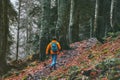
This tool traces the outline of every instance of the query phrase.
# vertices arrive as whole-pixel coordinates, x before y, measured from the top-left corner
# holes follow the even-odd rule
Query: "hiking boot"
[[[52,66],[49,68],[50,70],[51,71],[53,67]]]
[[[54,68],[55,71],[57,69],[55,65]]]

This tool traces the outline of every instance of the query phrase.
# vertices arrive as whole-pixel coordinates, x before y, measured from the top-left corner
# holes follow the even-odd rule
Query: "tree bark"
[[[2,53],[2,41],[3,37],[2,39],[3,34],[2,36],[3,31],[2,28],[3,30],[2,23],[2,19],[3,21],[2,16],[3,12],[2,14],[3,11],[2,6],[2,0],[1,0],[0,5],[0,34],[1,32],[0,37],[0,57]]]
[[[18,11],[19,9],[18,14],[18,18],[17,22],[18,22],[17,35],[17,43],[16,47],[17,45],[16,50],[16,62],[18,59],[19,54],[18,56],[19,53],[19,36],[20,24],[20,17],[21,9],[20,11],[21,7],[21,0],[19,0],[19,7]]]
[[[74,42],[79,41],[79,12],[80,14],[79,9],[79,0],[71,0],[71,4],[70,17],[69,31],[69,43],[70,43]]]
[[[113,27],[114,32],[120,31],[119,20],[120,22],[120,15],[119,17],[120,11],[120,0],[112,0],[111,5],[111,7],[113,2],[113,8],[110,8],[114,10],[110,11],[113,13],[111,15],[112,17],[111,16],[112,20],[111,22]]]
[[[50,19],[49,21],[50,17],[50,0],[41,0],[42,6],[42,14],[41,23],[40,36],[40,59],[41,61],[45,60],[46,54],[45,55],[45,50],[49,41],[49,32],[50,26],[49,28],[50,24],[49,25]]]
[[[106,29],[109,28],[110,28],[110,17],[109,19],[110,15],[110,7],[111,3],[110,2],[112,1],[108,0],[96,0],[95,16],[95,20],[94,23],[95,21],[94,30],[95,33],[94,33],[97,38],[100,42],[103,42],[102,38],[105,37],[106,33],[105,35],[106,32]]]
[[[113,29],[114,24],[113,26],[113,16],[114,6],[115,0],[111,0],[111,4],[110,17],[110,24]]]
[[[1,5],[2,3],[1,7],[2,11],[1,10],[2,22],[1,20],[2,24],[0,27],[2,28],[2,36],[0,36],[2,38],[1,42],[2,44],[1,45],[2,49],[1,47],[1,52],[0,55],[1,53],[0,58],[0,66],[1,64],[0,69],[0,75],[1,75],[7,71],[8,71],[8,68],[6,60],[7,49],[8,43],[8,31],[9,27],[8,22],[8,6],[7,8],[8,4],[8,0],[2,0],[1,3],[2,1]]]
[[[58,3],[58,0],[54,0],[54,2],[55,6],[52,7],[50,11],[50,27],[51,25],[50,32],[50,36],[51,34],[50,38],[52,38],[52,36],[55,36],[56,25],[58,16],[57,12],[58,6],[57,1]]]
[[[58,0],[58,18],[56,26],[56,36],[58,40],[58,42],[59,40],[63,49],[68,49],[69,48],[68,43],[68,37],[67,39],[68,35],[67,37],[68,33],[67,34],[68,30],[69,22],[69,18],[70,4],[70,0]]]

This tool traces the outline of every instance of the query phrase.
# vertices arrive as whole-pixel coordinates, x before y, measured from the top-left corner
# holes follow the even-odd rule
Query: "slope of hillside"
[[[74,43],[70,45],[72,49],[70,50],[64,50],[63,53],[65,54],[61,55],[61,53],[58,57],[57,64],[57,70],[54,70],[50,71],[49,69],[49,65],[51,61],[51,57],[50,59],[40,63],[35,62],[32,64],[37,64],[33,67],[28,67],[20,72],[19,74],[14,74],[14,75],[10,77],[5,79],[6,80],[41,80],[39,79],[46,80],[116,80],[120,79],[120,40],[118,37],[117,39],[113,41],[109,41],[104,44],[100,44],[96,39],[92,38],[93,39],[86,40],[79,42]]]
[[[98,43],[90,48],[90,49],[87,50],[82,52],[79,56],[77,56],[66,65],[65,65],[56,71],[52,72],[48,78],[48,80],[50,79],[53,80],[51,79],[58,80],[119,80],[120,78],[120,40],[118,37],[116,40],[107,42],[104,44],[100,44]],[[81,48],[82,47],[77,47],[76,52],[78,49],[78,52],[82,51]],[[86,49],[87,49],[87,47],[83,47]],[[88,40],[87,43],[88,45]],[[85,43],[84,45],[86,45]]]

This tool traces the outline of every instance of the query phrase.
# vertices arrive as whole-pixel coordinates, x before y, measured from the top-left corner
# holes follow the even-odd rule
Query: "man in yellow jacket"
[[[55,36],[52,41],[48,44],[46,50],[46,54],[48,54],[50,49],[50,54],[52,55],[52,62],[50,66],[50,71],[52,68],[56,69],[56,64],[57,56],[60,52],[61,48],[60,43],[56,40]]]

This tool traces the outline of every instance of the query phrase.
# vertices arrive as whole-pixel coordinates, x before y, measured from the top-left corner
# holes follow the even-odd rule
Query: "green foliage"
[[[109,50],[110,49],[106,48],[102,50],[102,54],[103,52],[104,54],[109,52]]]
[[[105,77],[105,76],[110,80],[118,80],[119,76],[120,78],[119,72],[120,74],[120,67],[119,69],[120,63],[120,59],[118,58],[111,58],[113,59],[109,59],[105,60],[102,62],[96,65],[96,69],[100,69],[101,71],[101,75],[100,73],[99,78]]]
[[[109,32],[108,35],[109,36],[113,36],[115,34],[113,32]]]
[[[10,24],[13,24],[16,20],[17,16],[17,12],[14,7],[10,1],[11,0],[7,0],[9,1],[8,4],[8,13]]]
[[[94,55],[93,54],[89,54],[88,57],[90,59],[94,58]]]
[[[118,36],[119,34],[120,36],[120,31],[116,32],[110,32],[108,33],[108,37],[110,37],[114,38]]]
[[[68,72],[69,73],[73,72],[78,70],[80,68],[77,66],[71,66]]]
[[[73,80],[77,78],[77,76],[80,72],[79,67],[77,66],[71,66],[68,72],[69,75],[68,80]]]
[[[5,78],[8,77],[12,75],[13,75],[13,73],[9,71],[9,72],[1,77]]]
[[[27,76],[25,76],[21,79],[23,80],[27,80]]]
[[[37,50],[39,50],[39,35],[37,34],[36,33],[33,37],[33,42],[32,40],[33,44],[33,51],[36,53]]]
[[[115,55],[118,59],[120,56],[120,49],[118,49],[115,53],[117,54]]]
[[[104,61],[96,65],[97,70],[98,69],[102,69],[103,71],[108,69],[112,67],[120,64],[120,59],[118,58],[114,58],[112,59],[104,60]]]
[[[58,80],[58,77],[54,76],[50,76],[46,79],[41,79],[44,80]]]
[[[116,31],[118,32],[109,32],[106,34],[108,35],[102,38],[105,42],[109,36],[110,37],[112,38],[109,40],[113,41],[117,39],[116,38],[120,35],[120,31]]]

